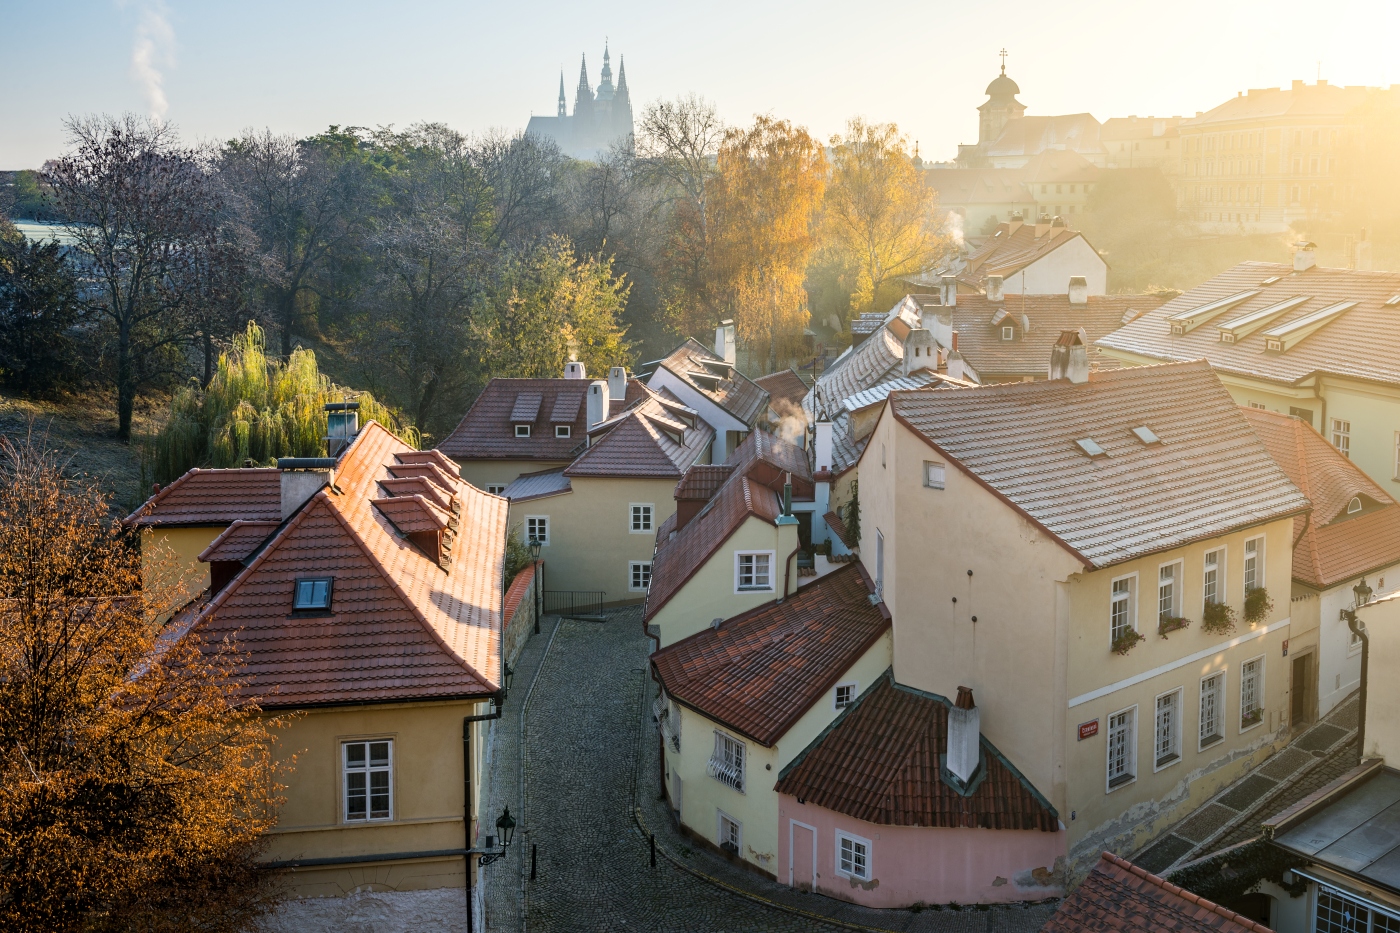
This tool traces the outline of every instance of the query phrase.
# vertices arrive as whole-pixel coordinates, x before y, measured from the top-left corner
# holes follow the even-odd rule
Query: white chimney
[[[622,399],[626,397],[628,376],[626,368],[622,366],[614,366],[609,369],[608,384],[610,399]]]
[[[1052,380],[1065,379],[1074,384],[1082,384],[1088,381],[1089,369],[1085,331],[1081,329],[1063,331],[1052,348],[1052,354],[1048,371],[1048,378]]]
[[[1068,290],[1068,304],[1082,306],[1087,305],[1088,293],[1087,279],[1083,276],[1070,276]]]
[[[946,373],[950,378],[961,379],[966,378],[963,358],[958,350],[958,332],[954,329],[951,336],[951,347],[947,356]]]
[[[1316,244],[1305,241],[1299,241],[1295,245],[1294,262],[1294,272],[1302,272],[1314,267],[1317,263],[1315,254]]]
[[[957,278],[955,274],[944,274],[940,276],[941,286],[941,298],[943,306],[956,307],[957,283]]]
[[[988,302],[995,303],[1001,303],[1004,299],[1004,278],[1000,275],[988,275],[986,283],[986,298]]]
[[[980,760],[980,713],[975,704],[971,688],[959,686],[955,703],[948,713],[946,762],[948,768],[965,786],[976,773]]]
[[[921,369],[937,370],[937,348],[932,331],[921,328],[910,330],[903,343],[903,355],[902,368],[904,376]]]
[[[735,336],[735,327],[732,320],[722,320],[716,328],[714,350],[715,356],[732,365],[736,364],[737,358]]]
[[[826,470],[830,468],[832,462],[833,444],[833,424],[829,421],[819,420],[815,423],[813,444],[814,466],[816,470]]]
[[[579,361],[568,361],[565,367],[564,378],[569,379],[577,379],[581,380],[586,378],[586,373],[584,364]]]
[[[281,517],[284,522],[289,518],[322,488],[332,485],[334,481],[333,467],[336,461],[332,458],[279,458],[278,463],[280,471],[280,481]]]
[[[596,425],[607,419],[610,408],[610,397],[609,382],[602,380],[596,380],[590,383],[587,396],[587,426],[590,430]]]

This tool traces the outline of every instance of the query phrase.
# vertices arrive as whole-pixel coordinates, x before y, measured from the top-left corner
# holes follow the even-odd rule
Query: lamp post
[[[1354,603],[1352,609],[1343,609],[1341,614],[1353,635],[1359,639],[1362,646],[1358,709],[1358,759],[1364,758],[1365,750],[1364,741],[1365,735],[1367,704],[1369,655],[1369,635],[1363,622],[1358,618],[1356,610],[1368,603],[1373,591],[1367,584],[1363,575],[1357,585],[1353,587]]]
[[[528,547],[534,568],[533,585],[535,589],[535,606],[534,633],[539,634],[541,630],[540,623],[542,591],[539,569],[540,555],[542,543],[538,537],[532,537],[529,541]]]
[[[487,835],[486,840],[486,850],[495,850],[496,840],[500,839],[501,848],[497,851],[488,851],[481,854],[478,861],[479,867],[484,867],[504,856],[511,842],[516,824],[506,805],[501,816],[497,819],[496,824],[498,835]]]

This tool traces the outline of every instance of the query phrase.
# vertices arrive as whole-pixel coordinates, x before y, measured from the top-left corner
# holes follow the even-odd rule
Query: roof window
[[[294,600],[293,607],[294,611],[324,611],[330,609],[333,578],[328,577],[299,579],[294,582]]]
[[[1273,352],[1286,352],[1336,318],[1357,305],[1357,300],[1337,302],[1287,323],[1264,332],[1265,350]]]
[[[1260,282],[1260,285],[1271,285],[1280,281],[1281,277],[1279,276],[1271,276],[1264,279]]]
[[[1219,338],[1222,343],[1236,343],[1261,328],[1270,324],[1287,312],[1296,308],[1310,300],[1311,296],[1296,296],[1248,312],[1218,325],[1219,331]]]
[[[1170,325],[1171,335],[1183,335],[1188,333],[1222,313],[1261,294],[1261,290],[1255,289],[1227,296],[1187,310],[1170,315],[1167,319]]]
[[[567,424],[559,424],[555,426],[555,438],[569,438],[571,435],[571,425]]]
[[[1148,426],[1140,426],[1132,429],[1132,433],[1145,445],[1149,445],[1161,443],[1160,439]]]
[[[1400,304],[1400,295],[1395,295],[1383,302],[1383,306],[1390,307],[1394,307]]]
[[[1107,455],[1107,451],[1091,438],[1076,439],[1076,443],[1082,451],[1092,458],[1103,457]]]
[[[531,424],[516,424],[514,427],[514,436],[518,438],[527,438],[531,436]]]

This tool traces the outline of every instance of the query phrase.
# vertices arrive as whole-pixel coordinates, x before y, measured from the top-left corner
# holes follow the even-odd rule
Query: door
[[[1290,725],[1297,726],[1304,724],[1311,720],[1313,683],[1312,666],[1313,652],[1307,652],[1294,658],[1292,662],[1290,693]]]
[[[809,892],[814,889],[816,852],[815,828],[796,821],[790,821],[789,854],[789,884],[799,890]]]
[[[672,773],[672,801],[678,820],[683,812],[682,808],[683,794],[683,781],[679,774],[673,770]]]

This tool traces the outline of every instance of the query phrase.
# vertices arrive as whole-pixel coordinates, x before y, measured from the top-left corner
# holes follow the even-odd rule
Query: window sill
[[[1212,735],[1214,736],[1209,736],[1202,740],[1198,748],[1202,751],[1213,746],[1218,744],[1223,741],[1223,735]]]
[[[834,873],[837,877],[849,879],[862,883],[868,883],[870,879],[866,876],[844,871],[837,869]]]
[[[1241,735],[1256,728],[1262,725],[1263,722],[1262,717],[1260,719],[1251,723],[1246,723],[1242,722],[1239,731]]]
[[[1155,762],[1154,771],[1159,771],[1178,763],[1182,760],[1180,754],[1173,754],[1173,755],[1160,759]]]
[[[736,592],[742,593],[753,592],[773,592],[773,586],[741,586],[736,588]]]
[[[1133,774],[1125,774],[1113,779],[1108,782],[1108,792],[1110,793],[1120,788],[1133,783],[1137,780],[1137,776]]]

